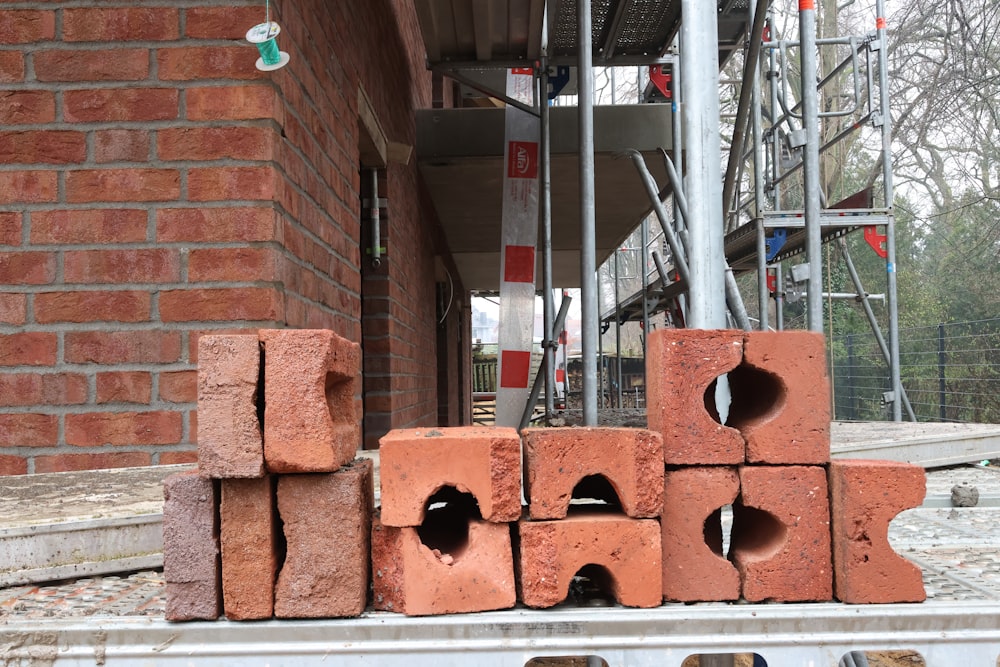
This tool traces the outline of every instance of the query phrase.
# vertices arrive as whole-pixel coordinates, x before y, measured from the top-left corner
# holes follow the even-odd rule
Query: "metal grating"
[[[677,22],[680,16],[680,0],[638,0],[629,3],[624,13],[614,48],[615,55],[640,55],[659,56],[666,50],[677,29]]]

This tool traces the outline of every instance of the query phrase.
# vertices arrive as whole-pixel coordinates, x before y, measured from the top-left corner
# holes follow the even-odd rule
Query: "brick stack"
[[[615,428],[555,428],[551,429],[528,429],[524,432],[528,518],[518,522],[521,599],[527,606],[542,608],[556,605],[567,597],[571,579],[585,566],[598,566],[605,587],[623,606],[654,607],[661,603],[661,554],[659,516],[662,510],[663,467],[660,435],[646,430]],[[580,505],[572,515],[568,512],[575,487],[599,476],[611,484],[617,498],[602,498],[606,504]],[[622,511],[612,511],[618,500]]]
[[[492,610],[512,607],[516,601],[510,525],[521,516],[520,484],[521,470],[520,439],[513,428],[457,427],[441,429],[410,429],[394,431],[382,438],[380,447],[381,515],[373,521],[372,554],[374,609],[422,615]],[[458,494],[470,493],[479,511],[461,507]],[[450,503],[436,510],[434,500],[445,497],[442,491],[450,491]],[[439,511],[446,513],[440,522],[429,515]],[[449,544],[431,548],[442,536]],[[444,532],[443,536],[429,534],[426,530]],[[458,512],[449,511],[449,505],[458,506]]]
[[[360,441],[354,403],[358,383],[359,347],[327,331],[265,330],[256,335],[203,336],[199,351],[200,470],[167,480],[164,524],[168,619],[217,618],[243,619],[357,616],[365,609],[371,586],[374,609],[420,616],[511,608],[518,600],[533,608],[555,607],[567,598],[573,578],[587,578],[624,606],[655,607],[666,601],[840,601],[858,604],[924,600],[920,570],[894,553],[887,541],[888,524],[897,513],[922,502],[925,473],[917,466],[879,461],[830,461],[829,398],[821,334],[667,330],[651,333],[648,346],[649,430],[617,428],[514,429],[485,427],[395,430],[381,439],[381,511],[374,514],[371,461],[352,459]],[[733,394],[726,426],[718,421],[712,387],[721,373],[727,373]],[[732,505],[733,526],[728,557],[723,555],[722,508]],[[527,516],[522,505],[522,469]]]
[[[172,476],[165,481],[164,530],[164,568],[168,620],[216,619],[221,613],[231,620],[357,616],[366,608],[369,583],[369,540],[373,498],[373,467],[370,460],[354,458],[360,439],[354,401],[359,381],[360,347],[326,330],[261,330],[258,335],[205,335],[199,342],[198,403],[201,422],[198,472]]]
[[[673,601],[821,601],[835,599],[856,603],[921,601],[925,597],[919,569],[898,557],[887,543],[888,524],[898,512],[920,504],[925,492],[924,471],[915,465],[875,461],[830,461],[830,401],[822,335],[803,331],[773,333],[720,330],[662,330],[651,333],[647,354],[649,428],[662,434],[665,473],[662,530],[664,600]],[[714,406],[714,381],[726,372],[733,393],[728,426],[720,424]],[[722,557],[721,508],[733,505],[733,528],[729,559]]]

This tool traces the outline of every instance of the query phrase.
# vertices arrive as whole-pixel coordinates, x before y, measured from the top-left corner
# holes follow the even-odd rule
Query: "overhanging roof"
[[[417,111],[417,154],[419,169],[434,201],[450,249],[466,289],[495,290],[499,288],[504,132],[504,109],[468,108]],[[637,105],[633,106],[597,106],[594,111],[595,169],[595,240],[597,263],[604,261],[651,209],[649,201],[632,161],[619,155],[631,148],[643,152],[650,170],[661,185],[666,184],[667,177],[657,148],[671,149],[671,105]],[[580,247],[579,164],[577,153],[578,120],[576,107],[552,107],[551,112],[551,169],[553,276],[556,287],[576,287],[580,285],[579,252]]]

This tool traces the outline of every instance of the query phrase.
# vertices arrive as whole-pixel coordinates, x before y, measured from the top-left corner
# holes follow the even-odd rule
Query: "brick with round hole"
[[[661,434],[663,441],[663,458],[666,465],[730,465],[743,463],[745,455],[745,443],[738,430],[721,424],[716,413],[713,386],[716,378],[733,370],[741,363],[743,351],[742,331],[731,330],[660,329],[649,333],[646,363],[648,392],[647,409],[648,428]]]
[[[558,519],[566,516],[575,488],[587,478],[602,476],[610,485],[623,512],[632,518],[655,518],[661,514],[663,501],[663,482],[662,441],[659,434],[649,430],[626,428],[561,427],[526,429],[522,432],[524,445],[525,477],[525,493],[528,499],[529,515],[532,519]]]
[[[273,473],[332,472],[351,461],[361,444],[360,425],[355,406],[355,396],[360,393],[360,346],[328,330],[261,329],[258,334],[264,350],[264,453],[266,468]]]
[[[509,525],[472,519],[465,524],[467,536],[445,550],[422,542],[420,528],[386,526],[377,518],[373,521],[372,536],[373,609],[397,612],[413,616],[463,613],[511,608],[517,602]]]
[[[748,463],[775,465],[809,465],[824,464],[830,460],[830,388],[826,362],[824,337],[821,333],[806,331],[787,331],[775,332],[756,331],[744,333],[743,362],[729,375],[733,397],[729,424],[738,429],[746,442],[746,459]]]
[[[605,581],[601,582],[602,590],[624,606],[648,608],[662,604],[662,559],[659,522],[654,519],[633,519],[613,512],[582,511],[558,520],[537,521],[522,519],[518,524],[519,549],[518,568],[519,593],[523,604],[535,608],[551,608],[567,599],[572,578],[585,567],[596,566],[596,570]]]
[[[661,519],[663,566],[663,598],[668,601],[689,602],[730,601],[739,599],[741,590],[739,573],[733,564],[723,556],[721,508],[732,503],[739,494],[739,476],[736,467],[687,467],[667,470],[664,479],[663,513]]]
[[[832,599],[832,571],[828,490],[825,468],[817,466],[740,466],[740,496],[734,504],[730,556],[740,574],[742,597],[751,602],[771,601],[784,602],[828,601]]]
[[[828,471],[831,506],[835,597],[845,603],[896,603],[925,601],[926,596],[920,568],[894,551],[888,540],[889,524],[901,511],[919,506],[923,501],[926,490],[925,470],[917,465],[888,461],[838,459],[831,461]]]
[[[427,502],[440,489],[450,487],[460,492],[471,493],[477,502],[482,520],[499,523],[515,521],[521,516],[521,453],[520,438],[514,428],[469,426],[443,428],[399,429],[391,431],[380,440],[381,521],[384,526],[413,527],[423,524]]]

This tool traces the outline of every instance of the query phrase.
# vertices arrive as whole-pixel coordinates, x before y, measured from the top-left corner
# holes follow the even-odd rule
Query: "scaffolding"
[[[742,78],[737,83],[739,101],[733,119],[728,163],[719,197],[724,205],[724,260],[714,260],[725,269],[727,279],[733,274],[757,272],[758,329],[784,328],[784,262],[805,252],[807,264],[796,267],[796,280],[804,286],[809,330],[823,331],[822,302],[838,295],[822,292],[822,244],[833,242],[842,255],[856,293],[849,295],[859,301],[890,371],[890,390],[885,397],[894,421],[900,421],[904,408],[910,420],[915,418],[899,379],[898,311],[896,289],[892,166],[884,2],[876,3],[873,30],[865,34],[816,39],[815,9],[799,10],[799,39],[779,39],[765,1],[751,7]],[[694,149],[684,136],[688,160],[667,164],[672,181],[673,213],[661,202],[651,200],[657,217],[661,228],[646,244],[646,279],[642,288],[601,314],[603,320],[618,326],[632,319],[647,322],[651,313],[668,312],[671,326],[696,326],[700,303],[688,282],[685,250],[672,237],[692,239],[685,221],[688,216],[680,172],[685,165],[690,183]],[[872,145],[882,177],[864,190],[835,203],[827,202],[819,183],[819,157],[858,134]],[[888,314],[888,339],[883,334],[843,237],[862,229],[866,240],[885,261],[887,280],[885,298]],[[721,326],[749,327],[731,281],[726,284],[729,317]],[[818,100],[846,79],[846,104],[818,110]],[[828,71],[817,73],[817,51],[839,52],[842,56]],[[684,74],[681,58],[672,64],[674,81]],[[704,240],[688,240],[701,250],[694,258],[706,256]],[[651,180],[640,159],[635,161],[641,179]],[[775,325],[769,323],[770,298],[775,300]],[[819,131],[821,122],[833,127],[822,140]],[[665,96],[653,94],[646,99],[657,102]],[[646,188],[651,194],[658,185],[652,181]],[[674,154],[682,140],[677,135]],[[817,81],[815,86],[801,84],[806,81]],[[718,285],[708,291],[718,294]]]

